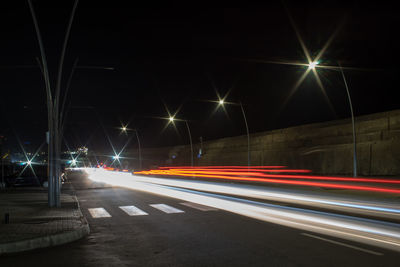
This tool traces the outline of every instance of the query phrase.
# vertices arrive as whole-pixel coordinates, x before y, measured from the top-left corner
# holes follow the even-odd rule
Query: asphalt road
[[[303,231],[261,221],[219,210],[206,210],[180,200],[128,189],[108,187],[100,188],[81,175],[73,175],[69,177],[72,184],[64,186],[67,191],[72,185],[76,193],[83,212],[90,225],[91,233],[88,237],[67,245],[0,257],[0,266],[174,266],[375,266],[399,266],[400,254],[392,251]],[[133,206],[147,215],[130,216],[119,207]],[[88,209],[103,208],[110,217],[94,218]],[[167,213],[155,207],[167,208],[178,213]],[[150,206],[156,204],[165,204],[161,206]]]

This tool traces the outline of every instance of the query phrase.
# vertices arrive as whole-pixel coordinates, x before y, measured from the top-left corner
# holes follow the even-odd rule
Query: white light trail
[[[400,251],[400,225],[396,224],[335,214],[269,204],[226,196],[207,193],[181,188],[172,187],[176,180],[172,180],[169,185],[153,184],[156,180],[163,180],[168,181],[167,179],[145,178],[132,175],[128,173],[109,172],[101,169],[88,171],[89,178],[95,181],[108,183],[109,184],[161,195],[212,207],[245,216],[268,222],[282,225],[307,231],[328,235],[397,251]],[[205,183],[196,183],[197,190],[202,190],[206,187],[212,185]],[[224,191],[229,187],[238,194],[240,188],[234,186],[224,186]],[[294,196],[289,196],[285,198],[295,200]],[[304,198],[298,197],[298,201],[308,200]],[[243,196],[247,191],[242,191]]]
[[[166,179],[137,176],[133,176],[136,181],[184,188],[208,192],[215,193],[224,194],[268,200],[317,207],[327,208],[332,210],[345,211],[353,213],[381,217],[396,219],[400,221],[400,210],[397,205],[381,202],[364,201],[345,198],[331,197],[309,193],[303,194],[286,190],[274,190],[257,186],[230,184],[223,184],[214,182],[198,181],[187,181],[180,179]]]

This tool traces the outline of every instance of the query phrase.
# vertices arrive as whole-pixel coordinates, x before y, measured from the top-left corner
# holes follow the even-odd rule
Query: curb
[[[80,208],[79,203],[75,195],[80,215],[80,219],[82,223],[82,226],[72,231],[63,232],[51,235],[13,242],[2,244],[0,244],[0,255],[11,253],[21,252],[26,251],[42,248],[56,246],[72,242],[82,238],[90,233],[90,228],[88,223],[86,219],[83,215]]]

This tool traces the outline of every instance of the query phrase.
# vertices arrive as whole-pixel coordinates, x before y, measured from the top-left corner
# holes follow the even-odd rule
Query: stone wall
[[[292,168],[303,168],[310,169],[316,174],[333,174],[350,175],[353,170],[353,144],[351,119],[346,119],[299,126],[265,132],[250,134],[251,165],[283,165]],[[358,167],[359,175],[400,175],[400,110],[391,111],[356,117],[356,124]],[[202,149],[203,153],[201,157],[197,157],[201,145],[198,143],[194,144],[194,159],[195,166],[206,165],[247,165],[247,136],[243,135],[203,142]],[[143,149],[143,167],[190,165],[190,145],[169,147]]]

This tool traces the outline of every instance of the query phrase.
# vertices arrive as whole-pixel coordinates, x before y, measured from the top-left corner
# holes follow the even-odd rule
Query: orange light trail
[[[336,198],[321,196],[311,193],[307,195],[288,192],[284,190],[271,190],[267,188],[257,188],[253,186],[237,185],[200,181],[185,181],[174,179],[165,179],[146,177],[141,177],[127,173],[109,171],[102,169],[82,168],[92,181],[168,197],[211,207],[243,216],[306,231],[348,240],[399,252],[400,248],[400,229],[398,223],[391,223],[370,219],[359,218],[355,216],[351,216],[310,209],[291,207],[240,198],[236,196],[251,196],[263,199],[276,199],[285,203],[307,203],[313,207],[317,206],[328,207],[333,210],[345,210],[357,212],[356,214],[382,214],[385,219],[388,213],[392,216],[398,216],[399,212],[397,206],[376,202],[368,202],[343,198]]]
[[[311,170],[303,169],[252,169],[248,171],[255,172],[263,172],[282,173],[311,173]],[[220,168],[212,168],[214,169],[208,168],[204,168],[188,169],[190,170],[183,168],[174,168],[173,171],[181,171],[179,172],[188,171],[211,171],[209,170],[218,171],[230,171],[234,172],[245,171],[247,168]]]
[[[400,184],[400,180],[388,180],[369,178],[362,178],[340,177],[319,176],[305,175],[296,175],[274,174],[266,174],[258,172],[240,172],[230,171],[230,169],[226,169],[226,171],[220,171],[223,169],[218,169],[219,171],[206,171],[194,169],[187,170],[183,169],[175,169],[171,170],[154,170],[138,172],[135,172],[135,174],[142,174],[149,175],[153,174],[166,175],[191,176],[207,175],[206,177],[211,178],[215,176],[225,177],[227,179],[233,179],[231,175],[242,176],[251,176],[260,177],[275,178],[298,179],[325,180],[330,181],[339,181],[360,182],[381,183],[396,184]],[[304,171],[310,172],[307,170],[287,170],[282,172],[306,172]],[[268,170],[264,172],[275,171],[275,170]],[[256,179],[262,181],[262,179]]]
[[[354,185],[335,183],[328,183],[323,181],[337,181],[371,183],[400,184],[400,180],[393,180],[370,178],[335,177],[327,176],[298,175],[284,174],[268,174],[264,172],[311,172],[308,170],[295,170],[291,169],[273,170],[265,169],[269,167],[255,169],[246,171],[247,166],[228,166],[224,168],[221,166],[215,167],[210,166],[195,168],[197,167],[163,167],[159,169],[139,172],[134,172],[134,174],[152,175],[181,176],[188,177],[193,176],[206,178],[225,179],[229,180],[246,181],[273,183],[297,185],[331,188],[369,191],[400,194],[400,189],[385,188],[379,187],[359,185]],[[323,180],[318,182],[314,181],[306,181],[290,180],[292,179]]]
[[[202,169],[206,169],[204,168],[211,169],[220,168],[224,169],[228,168],[237,169],[252,169],[256,168],[263,169],[276,169],[285,168],[288,166],[201,166]],[[174,166],[170,167],[159,167],[159,169],[198,169],[198,167],[182,166]]]

